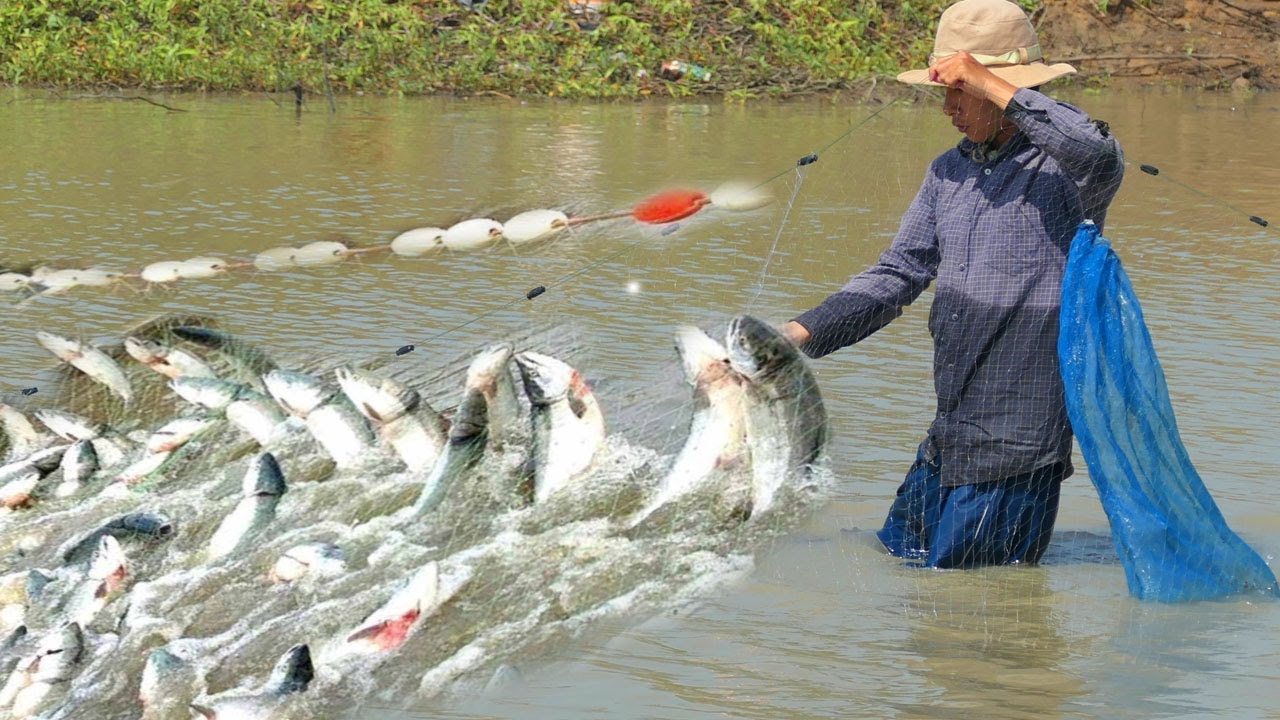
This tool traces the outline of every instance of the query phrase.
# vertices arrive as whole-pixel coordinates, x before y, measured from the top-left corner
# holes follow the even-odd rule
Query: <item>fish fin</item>
[[[194,703],[188,705],[191,718],[201,718],[205,720],[216,720],[217,716],[216,711],[208,707]]]
[[[353,642],[362,641],[370,644],[380,651],[390,650],[402,644],[405,640],[414,623],[420,615],[419,611],[415,609],[398,618],[384,621],[356,631],[347,637],[347,642]]]

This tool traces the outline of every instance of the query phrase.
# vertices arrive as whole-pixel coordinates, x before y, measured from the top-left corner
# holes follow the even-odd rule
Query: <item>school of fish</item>
[[[358,716],[360,708],[421,708],[433,698],[506,681],[551,648],[578,638],[603,617],[636,618],[698,597],[749,572],[754,551],[804,518],[823,497],[823,454],[830,430],[817,382],[796,349],[771,326],[747,315],[731,319],[722,341],[693,326],[676,330],[675,348],[693,400],[682,446],[668,457],[610,432],[592,386],[575,367],[547,352],[500,343],[480,350],[467,364],[460,395],[451,377],[434,408],[424,387],[387,371],[350,364],[317,372],[279,367],[267,354],[213,327],[177,322],[152,326],[111,349],[41,331],[36,341],[67,366],[63,408],[41,407],[44,393],[0,410],[0,718],[192,718],[234,720]]]

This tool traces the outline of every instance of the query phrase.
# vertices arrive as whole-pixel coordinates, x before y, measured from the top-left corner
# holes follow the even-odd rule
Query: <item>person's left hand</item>
[[[1016,91],[1017,87],[992,73],[990,69],[976,60],[968,51],[960,51],[936,61],[929,69],[929,80],[954,88],[983,100],[990,100],[1003,109]]]

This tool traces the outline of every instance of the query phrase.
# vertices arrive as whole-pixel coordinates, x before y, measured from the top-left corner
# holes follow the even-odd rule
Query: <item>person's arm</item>
[[[900,315],[903,307],[909,304],[927,287],[934,277],[940,258],[936,234],[935,200],[937,180],[932,166],[921,188],[903,218],[902,224],[892,244],[881,256],[877,264],[849,280],[841,290],[831,295],[819,305],[783,325],[781,331],[807,355],[817,358],[864,339]]]
[[[1036,90],[1020,88],[1000,78],[966,52],[959,52],[939,60],[930,67],[930,79],[993,103],[1026,135],[1031,142],[1057,161],[1081,190],[1086,211],[1095,206],[1095,198],[1110,198],[1118,187],[1123,174],[1123,156],[1118,143],[1104,124],[1094,123],[1087,114],[1072,106],[1057,102]]]

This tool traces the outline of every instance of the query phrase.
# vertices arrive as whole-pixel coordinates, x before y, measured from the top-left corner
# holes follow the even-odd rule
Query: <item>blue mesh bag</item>
[[[1113,540],[1123,565],[1130,593],[1140,600],[1175,602],[1220,598],[1242,594],[1279,595],[1276,578],[1264,559],[1229,528],[1190,460],[1178,432],[1163,373],[1144,322],[1139,302],[1117,255],[1095,225],[1087,221],[1079,226],[1070,251],[1064,280],[1058,349],[1070,420],[1110,524]]]

